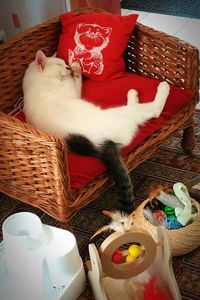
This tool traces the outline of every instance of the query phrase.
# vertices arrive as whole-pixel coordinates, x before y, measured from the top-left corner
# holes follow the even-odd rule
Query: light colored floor
[[[122,15],[127,15],[133,13],[137,13],[139,16],[137,21],[145,25],[156,29],[177,37],[195,46],[199,49],[199,53],[200,51],[200,19],[196,19],[166,15],[137,11],[132,10],[122,9]],[[200,103],[198,103],[197,108],[200,109]]]

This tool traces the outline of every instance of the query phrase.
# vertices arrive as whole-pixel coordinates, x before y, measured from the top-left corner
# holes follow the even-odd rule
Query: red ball
[[[123,256],[123,255],[121,251],[117,249],[113,254],[112,257],[112,262],[117,263],[117,264],[122,262]]]

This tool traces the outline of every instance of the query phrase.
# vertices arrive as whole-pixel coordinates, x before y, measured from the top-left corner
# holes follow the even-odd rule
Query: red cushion
[[[111,81],[103,82],[85,79],[83,86],[83,97],[88,100],[99,105],[103,108],[111,106],[117,106],[127,104],[127,97],[126,99],[127,91],[131,88],[138,90],[139,98],[141,103],[147,102],[154,99],[159,81],[155,79],[151,79],[131,73],[128,73],[120,78]],[[189,90],[183,90],[172,85],[171,84],[170,94],[161,116],[159,118],[150,120],[144,125],[140,129],[137,134],[133,139],[130,145],[124,148],[122,152],[122,156],[128,155],[132,148],[136,146],[155,131],[162,127],[165,122],[173,115],[180,111],[192,98],[192,92]],[[82,188],[93,179],[104,172],[106,168],[100,160],[92,157],[85,157],[72,153],[68,153],[68,165],[71,181],[71,187],[73,191]]]
[[[146,102],[151,101],[154,99],[159,81],[155,79],[151,79],[131,73],[126,73],[123,77],[113,80],[102,82],[93,80],[85,79],[83,83],[83,97],[88,100],[99,105],[103,108],[123,105],[127,103],[127,97],[126,99],[127,92],[130,88],[134,88],[138,91],[140,102]],[[123,149],[122,154],[124,156],[130,152],[132,148],[136,146],[149,136],[156,130],[163,126],[168,119],[182,109],[192,98],[192,92],[189,90],[183,90],[172,85],[171,84],[170,93],[167,102],[161,115],[159,118],[149,120],[146,124],[141,126],[137,134],[133,139],[130,145]],[[67,153],[68,167],[72,191],[74,191],[82,188],[96,177],[104,172],[107,169],[101,161],[93,157],[88,157],[82,156],[72,153]],[[17,117],[23,121],[24,117],[22,113]]]
[[[57,56],[64,59],[68,63],[70,64],[74,61],[79,61],[82,66],[82,73],[89,78],[97,80],[101,80],[117,78],[124,74],[125,68],[124,60],[122,56],[126,48],[130,36],[133,30],[138,16],[137,14],[133,14],[126,16],[121,16],[108,13],[90,13],[82,14],[77,16],[72,13],[66,13],[61,16],[62,28],[62,33],[60,37],[57,52]]]

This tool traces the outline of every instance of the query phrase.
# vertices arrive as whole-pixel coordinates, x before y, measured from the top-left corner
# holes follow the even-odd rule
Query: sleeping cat
[[[128,145],[131,141],[136,133],[139,125],[154,117],[157,118],[162,111],[169,93],[170,88],[167,82],[161,82],[158,87],[154,101],[141,104],[138,99],[137,91],[133,89],[129,90],[127,96],[127,105],[113,108],[103,109],[81,98],[81,89],[82,83],[81,68],[78,62],[72,63],[70,67],[65,64],[64,60],[54,57],[46,57],[44,53],[39,50],[36,55],[35,59],[29,66],[25,73],[23,82],[24,102],[24,111],[27,121],[34,126],[65,140],[68,149],[82,155],[88,155],[98,157],[107,167],[115,183],[119,197],[117,208],[124,213],[129,213],[135,208],[135,204],[131,181],[120,155],[121,148]]]

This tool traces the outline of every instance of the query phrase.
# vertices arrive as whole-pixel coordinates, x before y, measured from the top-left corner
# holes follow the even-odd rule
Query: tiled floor
[[[150,13],[146,12],[136,11],[132,10],[122,9],[122,15],[127,15],[133,13],[135,13],[139,14],[138,21],[143,24],[156,29],[177,37],[195,46],[200,50],[200,19],[192,19],[183,17],[179,17],[167,15]],[[200,109],[200,102],[197,106],[198,109]]]

